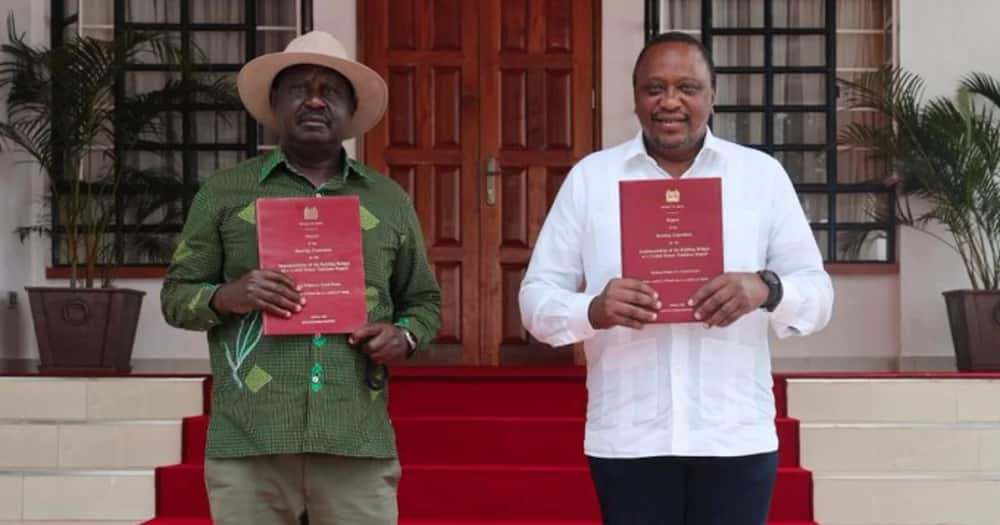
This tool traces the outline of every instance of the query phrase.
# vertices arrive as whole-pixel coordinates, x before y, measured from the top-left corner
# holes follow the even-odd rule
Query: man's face
[[[715,96],[708,67],[697,48],[685,43],[671,42],[657,45],[649,49],[637,68],[634,89],[635,112],[643,129],[647,143],[654,152],[663,154],[680,153],[690,149],[697,149],[705,135]]]
[[[338,144],[344,140],[343,129],[349,122],[356,108],[356,99],[350,82],[339,73],[327,68],[311,65],[299,65],[282,71],[273,86],[271,102],[279,134],[284,141],[303,144]]]

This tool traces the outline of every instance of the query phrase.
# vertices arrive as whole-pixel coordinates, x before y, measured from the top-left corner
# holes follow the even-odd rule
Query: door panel
[[[477,95],[479,82],[477,25],[478,17],[474,2],[462,0],[374,0],[363,2],[365,62],[385,77],[389,86],[389,108],[383,121],[365,136],[365,161],[397,181],[411,195],[423,228],[429,256],[442,291],[442,325],[433,349],[418,354],[417,362],[441,364],[477,364],[479,360],[479,244],[478,153],[480,128]]]
[[[593,149],[593,7],[591,1],[569,0],[484,0],[482,4],[481,32],[482,117],[481,154],[496,158],[500,168],[496,204],[482,207],[482,312],[498,312],[482,318],[482,361],[491,364],[574,363],[574,356],[571,348],[557,351],[541,347],[522,327],[518,305],[518,290],[538,234],[554,195],[572,164]]]
[[[364,137],[366,162],[396,180],[411,195],[421,221],[431,259],[442,290],[442,326],[433,349],[419,354],[418,363],[447,364],[570,363],[573,353],[540,349],[521,326],[517,297],[522,276],[545,215],[570,166],[593,148],[594,0],[371,0],[358,4],[362,11],[365,62],[388,79],[390,98],[386,119]],[[490,180],[487,160],[497,160],[497,172]]]

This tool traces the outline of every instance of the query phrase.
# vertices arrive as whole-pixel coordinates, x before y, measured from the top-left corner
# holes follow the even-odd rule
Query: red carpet
[[[401,525],[597,525],[601,520],[582,449],[586,393],[582,369],[557,369],[401,368],[393,371],[390,411],[397,429],[398,445],[404,472],[399,493]],[[182,464],[158,468],[156,472],[157,518],[146,523],[156,525],[209,525],[207,500],[204,489],[202,468],[207,415],[184,420]],[[798,421],[786,417],[784,379],[775,378],[780,445],[780,465],[770,517],[771,525],[812,525],[812,474],[798,467]]]

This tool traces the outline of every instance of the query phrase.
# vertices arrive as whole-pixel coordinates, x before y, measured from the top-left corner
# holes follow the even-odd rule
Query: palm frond
[[[22,149],[43,167],[53,198],[50,203],[66,233],[59,234],[69,248],[71,265],[94,266],[95,249],[105,258],[108,249],[125,246],[124,236],[139,232],[128,225],[146,225],[142,231],[157,220],[177,223],[183,210],[177,198],[186,194],[179,176],[164,165],[140,170],[125,153],[143,140],[164,143],[170,126],[164,113],[178,107],[181,102],[198,99],[240,108],[233,84],[222,79],[201,78],[193,72],[193,60],[185,60],[180,44],[165,32],[126,31],[111,42],[88,37],[72,37],[57,49],[29,46],[23,33],[17,32],[13,17],[7,17],[8,41],[0,46],[0,89],[6,89],[7,118],[0,122],[0,141],[4,146]],[[136,64],[160,63],[180,71],[179,78],[149,92],[116,97],[116,81]],[[21,227],[19,234],[53,235],[50,224]],[[156,253],[157,242],[129,241],[129,246],[145,246],[148,254]],[[100,163],[89,164],[96,147],[115,146],[102,152]],[[110,261],[121,261],[121,253],[114,253]],[[192,50],[196,57],[202,56],[200,49]],[[78,175],[82,166],[87,176]]]
[[[848,107],[874,109],[886,117],[884,125],[854,124],[846,126],[837,139],[840,143],[870,149],[873,156],[889,160],[899,182],[896,193],[905,204],[900,210],[910,210],[908,199],[916,196],[928,204],[926,211],[915,216],[902,214],[902,222],[925,230],[932,223],[941,223],[955,240],[950,244],[961,257],[973,288],[997,288],[1000,275],[1000,120],[996,117],[1000,106],[1000,82],[984,74],[974,73],[963,79],[955,98],[936,97],[925,100],[923,82],[917,75],[898,69],[886,68],[861,77],[857,82],[842,82]]]
[[[970,74],[961,80],[961,87],[988,100],[995,106],[1000,108],[1000,81],[990,76],[983,73],[976,72]]]
[[[48,236],[52,235],[52,228],[48,225],[34,225],[32,226],[24,226],[15,228],[14,233],[19,236],[19,241],[23,243],[27,238],[33,235]]]

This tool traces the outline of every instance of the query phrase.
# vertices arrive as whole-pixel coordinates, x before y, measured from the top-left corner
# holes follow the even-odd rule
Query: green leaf
[[[54,49],[30,45],[25,34],[17,31],[13,16],[8,17],[6,42],[0,46],[0,88],[4,93],[7,111],[0,118],[0,136],[4,147],[19,147],[40,164],[42,176],[48,176],[49,196],[44,214],[58,217],[69,263],[79,268],[88,287],[95,276],[87,275],[87,267],[104,263],[113,267],[129,260],[156,263],[168,262],[172,254],[187,257],[187,250],[175,251],[172,233],[163,226],[183,221],[184,210],[178,197],[191,187],[185,185],[166,153],[149,152],[164,159],[146,169],[137,169],[130,152],[149,144],[170,142],[169,137],[177,133],[171,110],[190,100],[213,105],[238,106],[235,86],[229,81],[186,74],[201,52],[195,47],[187,58],[168,31],[125,31],[112,41],[68,34],[63,44]],[[138,64],[160,63],[180,73],[158,89],[134,94],[118,94],[118,80]],[[32,233],[52,233],[35,229]]]
[[[901,69],[888,67],[863,76],[856,82],[844,82],[843,98],[848,109],[862,109],[881,117],[848,124],[840,135],[840,144],[871,152],[872,157],[886,161],[891,175],[884,180],[893,186],[898,197],[894,212],[899,222],[924,231],[944,243],[960,256],[969,282],[974,289],[997,289],[1000,279],[1000,81],[981,73],[974,73],[964,78],[954,96],[924,97],[924,82],[919,76]],[[938,223],[949,234],[939,235]],[[917,205],[910,204],[912,198],[920,199]],[[854,244],[866,242],[859,237]]]

